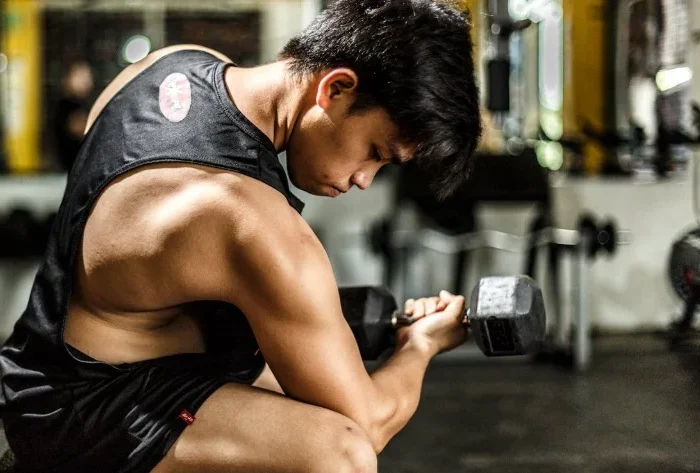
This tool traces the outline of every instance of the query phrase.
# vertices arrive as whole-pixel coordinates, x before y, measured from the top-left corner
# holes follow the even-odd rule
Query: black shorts
[[[59,410],[40,414],[24,413],[21,418],[6,427],[8,440],[17,460],[18,472],[25,473],[148,473],[159,463],[182,432],[193,421],[198,409],[209,396],[224,384],[231,383],[251,384],[261,373],[265,365],[262,355],[258,354],[248,370],[234,372],[231,368],[234,364],[225,358],[208,355],[184,354],[134,364],[110,377],[73,383],[68,387],[60,388],[62,398],[69,389],[71,402]]]

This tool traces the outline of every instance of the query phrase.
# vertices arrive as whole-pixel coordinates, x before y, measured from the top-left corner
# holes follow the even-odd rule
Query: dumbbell
[[[545,337],[546,320],[542,292],[536,281],[527,276],[483,277],[472,291],[469,307],[465,312],[464,327],[472,330],[472,336],[483,353],[488,356],[524,355],[535,350]],[[398,309],[397,303],[389,291],[380,287],[349,287],[340,289],[340,297],[343,313],[353,332],[364,360],[376,360],[388,349],[394,346],[396,329],[412,324],[411,318]]]

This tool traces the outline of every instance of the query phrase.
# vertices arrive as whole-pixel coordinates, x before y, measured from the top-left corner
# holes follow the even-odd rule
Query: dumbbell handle
[[[397,310],[392,313],[391,319],[391,326],[398,329],[399,328],[409,326],[413,324],[414,322],[413,318],[410,316]],[[470,324],[469,316],[470,312],[469,308],[464,310],[463,323],[465,329],[469,328]]]

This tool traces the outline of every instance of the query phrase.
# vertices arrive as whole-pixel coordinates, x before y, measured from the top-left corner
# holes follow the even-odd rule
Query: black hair
[[[417,147],[412,160],[425,171],[431,188],[439,200],[447,198],[465,182],[473,166],[473,154],[480,139],[482,128],[479,105],[479,92],[476,82],[472,55],[471,20],[467,10],[459,8],[457,3],[444,0],[336,0],[313,21],[303,32],[289,41],[280,54],[280,59],[289,60],[292,73],[302,75],[340,67],[347,67],[355,71],[359,80],[356,99],[350,112],[358,113],[378,106],[384,109],[398,128],[400,142]]]

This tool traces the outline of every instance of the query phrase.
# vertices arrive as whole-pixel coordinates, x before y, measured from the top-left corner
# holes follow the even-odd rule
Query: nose
[[[382,163],[378,165],[374,165],[364,166],[356,171],[350,178],[350,182],[362,190],[369,188],[374,178],[383,165]]]
[[[375,173],[364,171],[357,171],[351,176],[350,183],[356,186],[361,190],[365,190],[370,187],[374,177]]]

